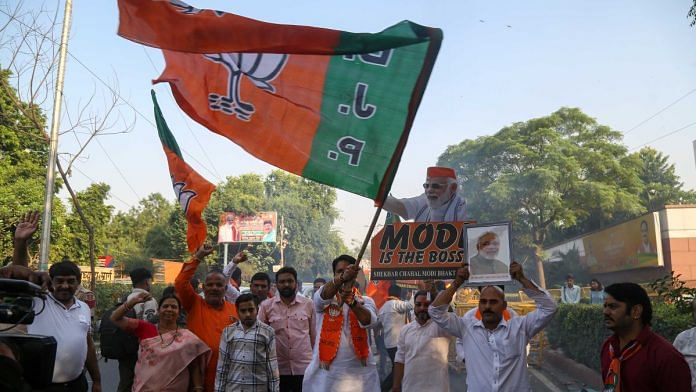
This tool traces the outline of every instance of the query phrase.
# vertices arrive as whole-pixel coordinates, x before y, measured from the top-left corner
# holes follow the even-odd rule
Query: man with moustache
[[[242,392],[246,391],[273,392],[279,392],[279,375],[276,354],[275,331],[270,327],[257,319],[257,301],[253,294],[241,294],[236,301],[236,306],[240,320],[224,329],[219,344],[219,358],[217,362],[215,385],[215,392]]]
[[[605,326],[615,333],[604,342],[601,352],[601,368],[604,379],[605,391],[619,391],[623,392],[640,391],[657,391],[686,392],[691,391],[691,377],[689,367],[682,354],[663,338],[651,330],[652,306],[646,291],[636,283],[616,283],[605,288],[604,314]]]
[[[416,197],[398,199],[388,195],[383,207],[387,211],[398,215],[405,219],[412,219],[416,222],[443,222],[462,221],[466,220],[465,205],[465,200],[457,194],[458,185],[455,172],[452,168],[444,167],[429,167],[427,171],[426,180],[423,185],[425,193]]]
[[[74,296],[81,281],[81,272],[78,266],[67,259],[50,266],[48,273],[35,271],[28,268],[28,243],[38,226],[39,212],[35,211],[27,214],[19,220],[14,235],[14,251],[12,264],[0,269],[0,277],[4,278],[30,281],[51,289],[44,299],[34,297],[33,310],[36,314],[33,323],[27,326],[27,333],[54,337],[57,343],[52,380],[52,384],[43,391],[50,392],[88,392],[88,383],[85,373],[86,369],[92,380],[92,392],[101,392],[101,377],[94,344],[91,335],[91,314],[88,305]]]
[[[451,335],[431,320],[428,310],[431,303],[431,292],[422,290],[417,292],[414,296],[415,312],[415,320],[403,327],[399,335],[396,357],[394,363],[394,384],[391,392],[417,392],[430,390],[436,384],[441,392],[449,392],[448,354]]]
[[[196,293],[190,283],[200,262],[215,250],[211,245],[203,244],[194,254],[191,260],[185,263],[175,280],[175,290],[181,301],[183,307],[187,313],[187,323],[189,330],[197,336],[211,348],[211,358],[206,370],[204,383],[206,391],[210,392],[214,390],[216,373],[215,366],[217,362],[220,339],[223,329],[237,320],[237,311],[234,304],[227,302],[224,297],[228,278],[219,270],[212,270],[206,275],[203,288],[205,299]],[[242,252],[234,257],[244,257]]]
[[[367,329],[377,327],[376,305],[370,297],[360,295],[353,285],[360,269],[355,258],[348,255],[341,255],[332,261],[334,278],[319,289],[314,295],[313,303],[317,314],[317,335],[312,360],[306,370],[302,388],[306,392],[374,392],[380,389],[379,377],[375,361],[368,342]]]
[[[269,325],[274,329],[276,336],[276,344],[278,367],[280,374],[280,392],[293,392],[302,391],[302,385],[304,373],[312,358],[312,352],[316,335],[316,323],[315,312],[312,300],[297,294],[297,271],[292,267],[283,267],[276,272],[275,279],[279,295],[262,302],[259,306],[258,315],[259,321]]]
[[[503,314],[507,307],[504,293],[498,286],[486,286],[481,290],[478,308],[482,318],[459,317],[447,311],[453,296],[457,290],[470,276],[467,263],[457,270],[454,282],[438,296],[429,308],[429,313],[434,322],[446,331],[462,340],[464,359],[467,365],[467,384],[468,390],[485,392],[490,391],[531,391],[526,359],[526,347],[529,341],[551,321],[558,305],[547,292],[539,288],[531,281],[525,277],[521,265],[516,262],[512,262],[509,269],[510,276],[521,284],[526,295],[533,299],[537,309],[525,315],[506,319]]]

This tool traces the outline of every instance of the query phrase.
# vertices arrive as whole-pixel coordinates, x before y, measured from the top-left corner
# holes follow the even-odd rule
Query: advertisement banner
[[[103,283],[114,283],[115,275],[114,268],[104,267],[95,267],[95,274],[96,282]],[[82,274],[82,285],[89,288],[91,280],[91,271],[90,266],[79,265],[80,270]]]
[[[410,222],[408,223],[396,223],[384,227],[371,239],[371,280],[416,279],[453,279],[457,270],[466,259],[466,243],[464,229],[465,225],[472,222]]]
[[[264,242],[275,243],[277,231],[277,212],[272,211],[270,212],[260,212],[254,215],[242,215],[231,212],[221,213],[218,234],[218,243],[237,243]]]
[[[638,218],[595,232],[567,241],[545,250],[545,260],[549,262],[556,262],[562,260],[563,256],[569,252],[578,252],[581,265],[591,273],[606,273],[625,270],[663,266],[662,247],[660,238],[658,213],[649,213]]]

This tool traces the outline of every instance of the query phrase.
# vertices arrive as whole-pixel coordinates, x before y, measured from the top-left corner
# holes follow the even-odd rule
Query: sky
[[[376,32],[405,19],[444,30],[444,39],[391,192],[398,197],[419,195],[427,166],[434,165],[447,147],[465,140],[495,133],[506,125],[550,114],[561,107],[578,107],[601,123],[625,133],[624,143],[632,153],[646,144],[668,155],[687,189],[696,188],[696,167],[693,142],[696,136],[696,53],[693,49],[696,34],[686,17],[691,0],[652,1],[648,0],[613,1],[585,0],[556,2],[544,1],[365,1],[279,1],[246,2],[190,0],[197,8],[213,8],[269,22],[323,27],[354,32]],[[125,211],[150,193],[159,192],[172,201],[174,197],[166,163],[154,124],[150,96],[151,82],[164,68],[161,52],[117,37],[118,15],[116,1],[75,0],[73,7],[73,18],[65,83],[68,110],[96,93],[97,108],[106,98],[99,78],[116,86],[127,105],[120,108],[123,117],[136,120],[131,132],[100,137],[75,164],[72,181],[78,190],[97,180],[111,184],[110,205]],[[209,131],[188,118],[175,104],[167,84],[154,86],[164,114],[189,163],[211,182],[250,172],[266,174],[275,168],[253,157],[228,140]],[[335,225],[350,248],[362,241],[375,210],[371,200],[339,190],[337,206],[342,215]],[[59,140],[60,151],[75,151],[78,145],[69,134]],[[62,7],[63,1],[27,1],[26,6]],[[0,15],[0,24],[7,18]]]

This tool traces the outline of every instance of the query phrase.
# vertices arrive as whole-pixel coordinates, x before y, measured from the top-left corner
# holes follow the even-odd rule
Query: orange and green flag
[[[188,250],[192,253],[205,242],[207,234],[206,224],[202,218],[202,212],[206,207],[214,190],[215,186],[200,175],[185,162],[178,145],[163,116],[157,101],[154,90],[152,95],[155,116],[159,137],[166,155],[172,183],[177,200],[184,212],[187,222],[187,240]]]
[[[163,49],[167,67],[155,82],[168,82],[179,106],[192,118],[212,131],[228,138],[256,157],[285,170],[310,179],[373,199],[380,205],[390,188],[442,40],[442,30],[404,21],[375,34],[345,32],[321,28],[267,23],[224,12],[194,8],[179,0],[119,0],[120,20],[119,35],[135,42]]]

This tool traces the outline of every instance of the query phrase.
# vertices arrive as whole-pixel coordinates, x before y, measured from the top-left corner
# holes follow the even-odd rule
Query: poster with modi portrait
[[[469,225],[466,226],[467,259],[470,274],[469,283],[477,283],[502,282],[511,280],[509,269],[511,262],[512,254],[511,239],[511,226],[510,222]]]

